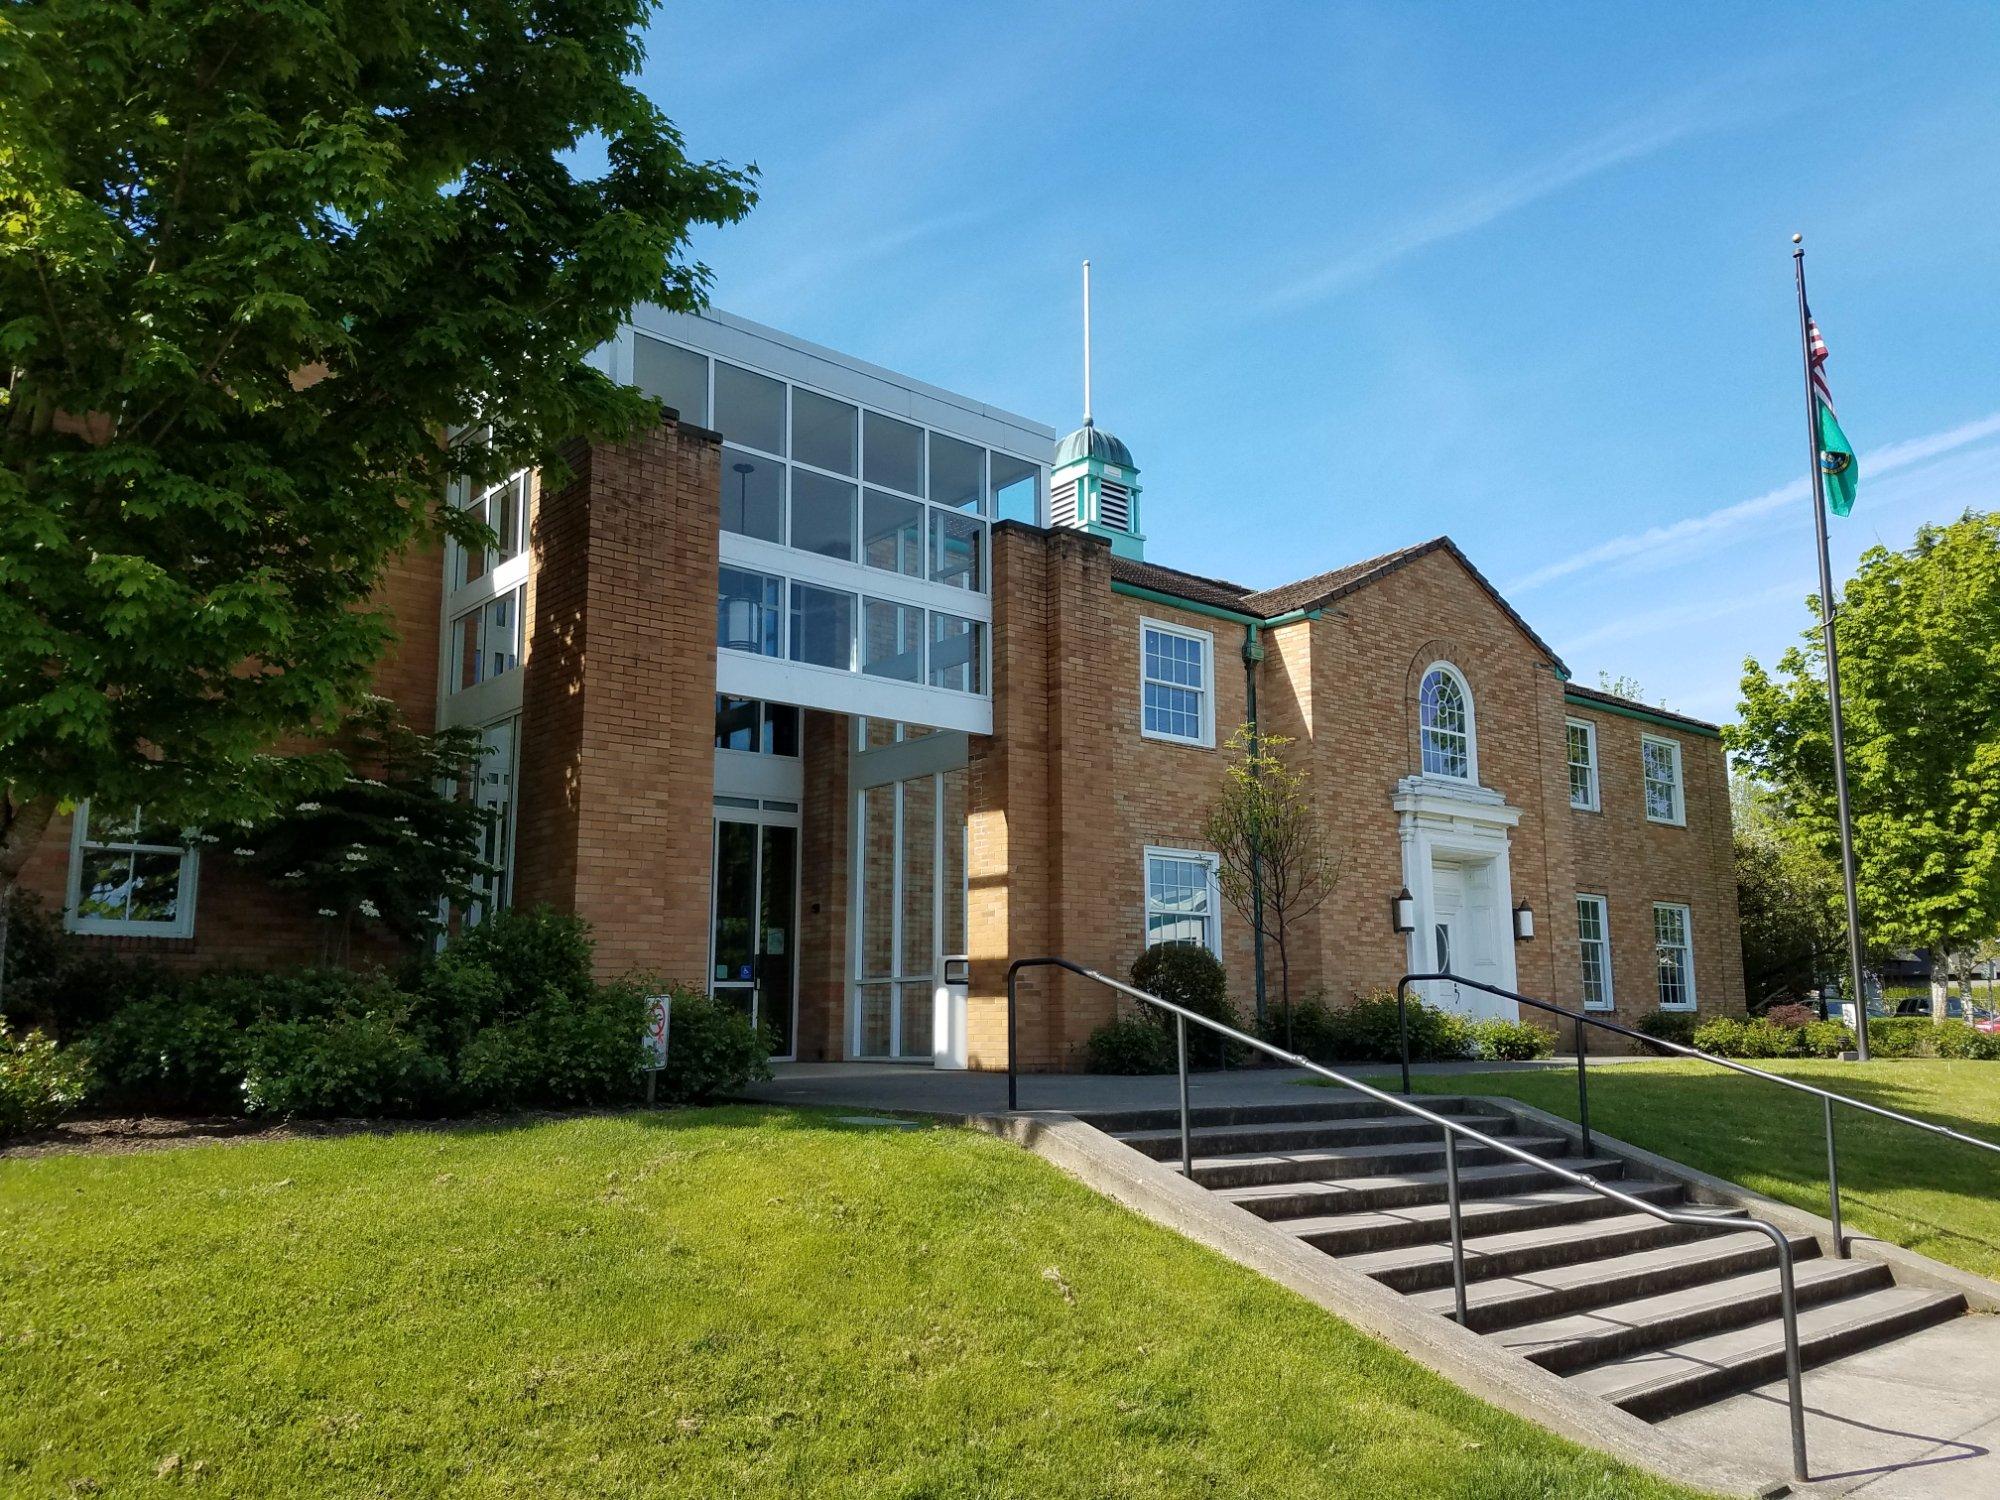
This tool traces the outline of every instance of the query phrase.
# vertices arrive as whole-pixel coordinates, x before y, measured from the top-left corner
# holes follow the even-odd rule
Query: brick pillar
[[[802,1061],[839,1060],[846,1056],[844,1025],[848,952],[850,800],[847,787],[852,720],[844,715],[815,711],[803,712],[802,742],[805,783],[801,814],[800,914],[798,918],[799,990],[797,1058]]]
[[[971,1060],[976,1067],[1005,1067],[1005,968],[1015,957],[1053,955],[1104,968],[1116,968],[1118,938],[1103,899],[1107,863],[1121,855],[1110,843],[1116,772],[1105,748],[1116,743],[1103,677],[1105,645],[1113,630],[1109,546],[1086,533],[1004,522],[994,530],[994,734],[972,740],[968,780],[971,989],[969,1032]],[[1059,973],[1032,970],[1021,982],[1020,1065],[1034,1071],[1074,1067],[1083,1038],[1111,1012],[1111,996],[1101,988]]]
[[[598,969],[609,976],[640,968],[699,985],[705,981],[713,785],[714,593],[718,565],[719,437],[669,420],[626,443],[575,447],[565,455],[573,475],[560,490],[540,494],[534,519],[531,642],[524,676],[516,891],[519,905],[546,903],[589,919],[596,933]]]

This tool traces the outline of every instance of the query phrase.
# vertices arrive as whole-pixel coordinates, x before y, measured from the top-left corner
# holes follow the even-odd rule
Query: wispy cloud
[[[1370,279],[1398,261],[1438,243],[1457,238],[1605,172],[1656,153],[1688,137],[1738,124],[1750,107],[1761,110],[1768,97],[1761,69],[1754,92],[1741,75],[1669,98],[1588,139],[1377,235],[1374,239],[1273,290],[1262,302],[1264,312],[1284,311],[1320,301]]]
[[[1758,520],[1805,501],[1809,483],[1803,477],[1766,493],[1674,522],[1620,535],[1536,569],[1504,586],[1508,594],[1524,592],[1587,570],[1645,555],[1676,560]],[[1863,481],[1884,477],[2000,434],[2000,411],[1944,431],[1891,444],[1858,455]]]

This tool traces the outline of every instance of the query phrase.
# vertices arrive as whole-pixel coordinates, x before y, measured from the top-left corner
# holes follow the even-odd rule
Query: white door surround
[[[1452,972],[1510,989],[1518,988],[1513,939],[1510,834],[1522,815],[1496,791],[1467,783],[1420,775],[1403,778],[1391,801],[1398,816],[1404,882],[1413,897],[1416,924],[1407,939],[1406,963],[1412,972],[1438,969],[1437,934],[1441,918],[1450,931]],[[1519,1018],[1517,1003],[1470,989],[1432,983],[1430,1000],[1473,1017]]]

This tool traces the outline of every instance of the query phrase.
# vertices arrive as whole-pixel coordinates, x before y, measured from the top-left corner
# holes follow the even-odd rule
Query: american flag
[[[1830,413],[1835,411],[1824,369],[1828,354],[1828,349],[1819,330],[1808,309],[1807,314],[1807,326],[1812,387],[1814,394],[1827,408]]]

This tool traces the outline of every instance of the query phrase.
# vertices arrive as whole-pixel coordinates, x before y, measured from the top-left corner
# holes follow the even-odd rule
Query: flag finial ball
[[[1791,242],[1795,244],[1802,244],[1802,234],[1798,233],[1794,233],[1791,237]]]

